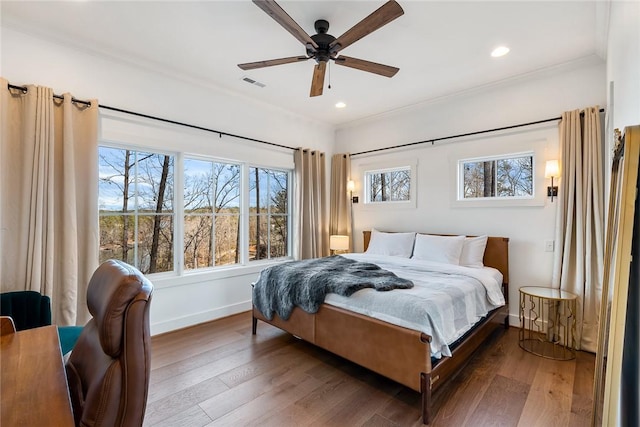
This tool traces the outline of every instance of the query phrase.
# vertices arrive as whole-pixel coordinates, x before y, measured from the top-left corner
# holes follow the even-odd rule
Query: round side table
[[[521,327],[519,333],[519,345],[524,350],[543,357],[556,360],[570,360],[575,358],[576,303],[577,297],[573,294],[562,290],[540,287],[522,287],[518,290],[520,295],[519,316]]]

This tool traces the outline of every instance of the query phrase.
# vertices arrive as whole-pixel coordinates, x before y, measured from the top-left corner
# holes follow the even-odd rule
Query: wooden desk
[[[0,423],[1,427],[26,426],[75,426],[56,326],[47,326],[5,335],[0,338]]]

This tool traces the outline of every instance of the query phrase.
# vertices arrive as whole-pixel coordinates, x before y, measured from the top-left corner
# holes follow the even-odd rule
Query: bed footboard
[[[432,418],[431,407],[432,393],[465,365],[475,351],[493,331],[506,324],[508,317],[508,310],[506,306],[494,311],[457,346],[451,358],[443,358],[434,368],[431,362],[430,337],[423,333],[394,325],[372,318],[323,303],[318,313],[310,314],[296,307],[286,322],[275,315],[271,321],[267,319],[253,306],[252,330],[255,335],[258,320],[264,321],[304,340],[382,375],[421,393],[422,417],[423,424],[428,424]]]
[[[431,372],[431,363],[429,342],[430,337],[420,332],[407,329],[323,303],[317,313],[309,314],[297,307],[293,311],[291,316],[286,322],[276,316],[271,320],[267,320],[254,306],[253,311],[254,320],[260,319],[322,348],[400,383],[416,391],[421,391],[421,374]],[[398,360],[404,362],[399,365]]]
[[[431,366],[430,337],[423,333],[394,325],[336,307],[324,303],[316,314],[309,314],[296,307],[287,322],[276,316],[271,320],[267,319],[253,306],[253,321],[252,330],[255,335],[257,320],[262,320],[322,348],[406,386],[422,394],[423,423],[428,423],[431,404],[430,400],[431,396],[430,378]]]

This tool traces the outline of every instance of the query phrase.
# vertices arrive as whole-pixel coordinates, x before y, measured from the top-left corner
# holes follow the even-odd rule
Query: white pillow
[[[367,250],[364,252],[368,254],[379,255],[396,256],[408,258],[412,255],[415,237],[415,232],[405,233],[390,233],[382,232],[372,229],[370,241]]]
[[[483,261],[484,254],[488,238],[485,234],[484,236],[470,237],[465,238],[459,263],[460,265],[470,267],[476,267],[480,268],[484,266]]]
[[[465,236],[448,236],[426,235],[418,234],[415,240],[415,244],[412,259],[424,260],[450,264],[458,265],[464,244]]]

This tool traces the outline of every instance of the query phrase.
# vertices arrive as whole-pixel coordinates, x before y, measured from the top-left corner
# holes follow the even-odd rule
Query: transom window
[[[511,198],[534,198],[534,158],[533,153],[519,153],[517,154],[488,158],[460,160],[458,164],[459,180],[459,199],[480,199],[494,198],[498,199]]]
[[[395,202],[406,202],[411,200],[411,177],[412,175],[410,166],[404,166],[395,168],[365,171],[365,203]]]

